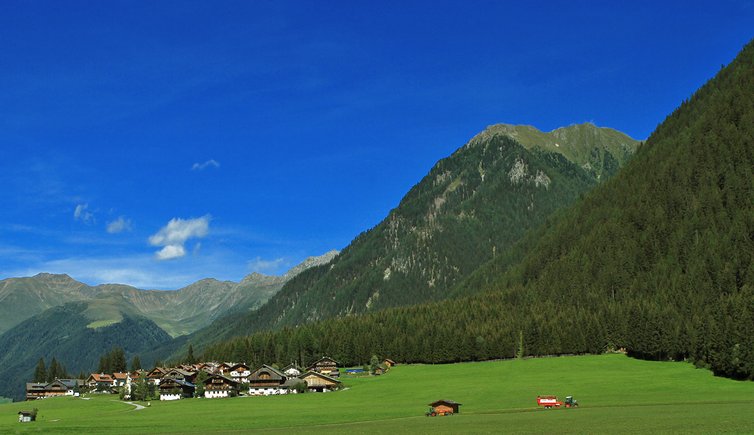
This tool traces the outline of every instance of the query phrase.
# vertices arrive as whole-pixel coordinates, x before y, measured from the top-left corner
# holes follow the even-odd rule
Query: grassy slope
[[[429,366],[399,366],[383,377],[354,379],[344,378],[350,389],[338,393],[216,400],[187,400],[169,403],[152,402],[152,406],[142,411],[133,411],[131,406],[113,400],[113,396],[100,396],[88,401],[70,398],[0,405],[0,433],[32,431],[82,433],[208,432],[215,431],[240,433],[255,430],[340,433],[345,432],[455,433],[462,432],[537,432],[552,431],[576,433],[657,432],[754,432],[754,420],[748,417],[754,401],[754,383],[717,378],[686,363],[651,362],[634,360],[621,355],[604,355]],[[575,395],[582,405],[579,409],[544,411],[535,408],[536,394]],[[441,398],[451,399],[463,403],[460,416],[429,418],[423,416],[427,403]],[[17,423],[17,411],[33,406],[40,408],[40,422],[24,425]]]

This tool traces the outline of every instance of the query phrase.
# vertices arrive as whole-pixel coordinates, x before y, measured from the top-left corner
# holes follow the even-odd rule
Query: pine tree
[[[111,355],[111,368],[112,372],[125,372],[127,369],[127,364],[124,349],[117,347],[112,350]]]
[[[132,360],[131,365],[131,371],[136,371],[142,369],[142,368],[139,356],[137,355],[135,355]]]
[[[50,363],[49,369],[47,373],[46,382],[52,382],[58,377],[59,373],[59,367],[57,361],[55,357],[53,357]]]
[[[196,359],[194,355],[193,346],[192,344],[189,344],[186,359],[187,364],[192,364],[196,363]]]
[[[34,382],[42,383],[40,382],[46,382],[47,378],[47,371],[43,356],[39,360],[39,361],[35,370],[34,378]]]
[[[195,379],[195,397],[203,397],[205,389],[204,386],[204,381],[208,378],[208,374],[204,370],[200,370]]]

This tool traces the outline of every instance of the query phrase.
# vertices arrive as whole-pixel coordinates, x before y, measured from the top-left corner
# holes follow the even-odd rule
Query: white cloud
[[[155,234],[149,238],[149,243],[153,246],[162,246],[163,248],[155,254],[158,260],[166,260],[185,256],[186,252],[184,245],[190,238],[200,238],[204,237],[208,234],[210,215],[199,218],[185,220],[178,218],[171,219],[166,226],[162,228]]]
[[[183,245],[168,245],[156,253],[157,259],[162,260],[166,260],[175,258],[179,258],[185,256],[185,249]]]
[[[127,219],[121,216],[114,221],[108,223],[106,228],[107,232],[111,234],[115,234],[120,233],[124,231],[131,231],[132,227],[132,223],[130,219]]]
[[[75,207],[74,214],[74,220],[81,221],[88,224],[94,223],[94,214],[88,210],[88,203],[83,204],[79,204]]]
[[[197,170],[201,171],[208,167],[213,167],[218,168],[220,167],[220,163],[213,159],[209,159],[211,160],[208,160],[203,163],[194,163],[192,166],[192,170],[196,171]]]
[[[260,257],[256,257],[255,259],[251,260],[247,263],[249,271],[252,272],[264,273],[266,274],[275,273],[279,272],[280,267],[286,265],[286,261],[282,258],[278,258],[273,260],[265,260]]]

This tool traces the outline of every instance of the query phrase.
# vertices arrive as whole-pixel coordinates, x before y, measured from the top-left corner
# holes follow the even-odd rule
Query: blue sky
[[[205,277],[237,281],[253,270],[277,275],[309,256],[345,247],[355,236],[377,224],[439,159],[447,156],[488,125],[496,123],[530,124],[544,130],[587,121],[621,130],[643,140],[663,118],[733,57],[754,35],[754,1],[657,2],[359,1],[106,1],[10,1],[0,4],[0,198],[0,279],[46,272],[64,273],[89,284],[119,282],[144,288],[175,289]]]

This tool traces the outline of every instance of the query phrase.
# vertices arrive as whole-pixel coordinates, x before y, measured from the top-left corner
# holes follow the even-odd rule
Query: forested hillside
[[[169,340],[170,336],[153,322],[145,318],[122,313],[120,322],[97,328],[88,327],[92,321],[89,311],[92,307],[90,303],[82,302],[73,302],[60,306],[54,307],[25,321],[0,335],[0,396],[12,397],[17,400],[23,398],[25,382],[31,382],[36,364],[41,357],[47,360],[54,358],[62,364],[69,373],[77,374],[81,371],[95,370],[98,359],[102,354],[116,346],[124,349],[128,358],[154,348]]]
[[[325,318],[369,312],[388,307],[407,305],[447,298],[451,288],[486,261],[507,250],[529,230],[539,225],[556,210],[570,203],[614,172],[635,150],[637,142],[617,131],[584,123],[544,133],[528,126],[495,125],[482,132],[451,156],[438,162],[424,179],[411,189],[396,208],[376,227],[358,236],[331,264],[304,272],[292,280],[264,306],[248,315],[225,318],[196,334],[195,344],[250,331],[299,324]]]
[[[458,292],[487,290],[476,296],[324,322],[276,332],[267,332],[218,344],[206,350],[207,356],[284,362],[296,357],[327,353],[347,364],[364,362],[371,353],[406,361],[442,362],[530,355],[595,352],[622,347],[635,356],[656,359],[691,359],[723,376],[754,379],[754,124],[754,41],[728,66],[673,112],[656,130],[624,170],[519,243],[516,249],[495,257],[459,286]]]

